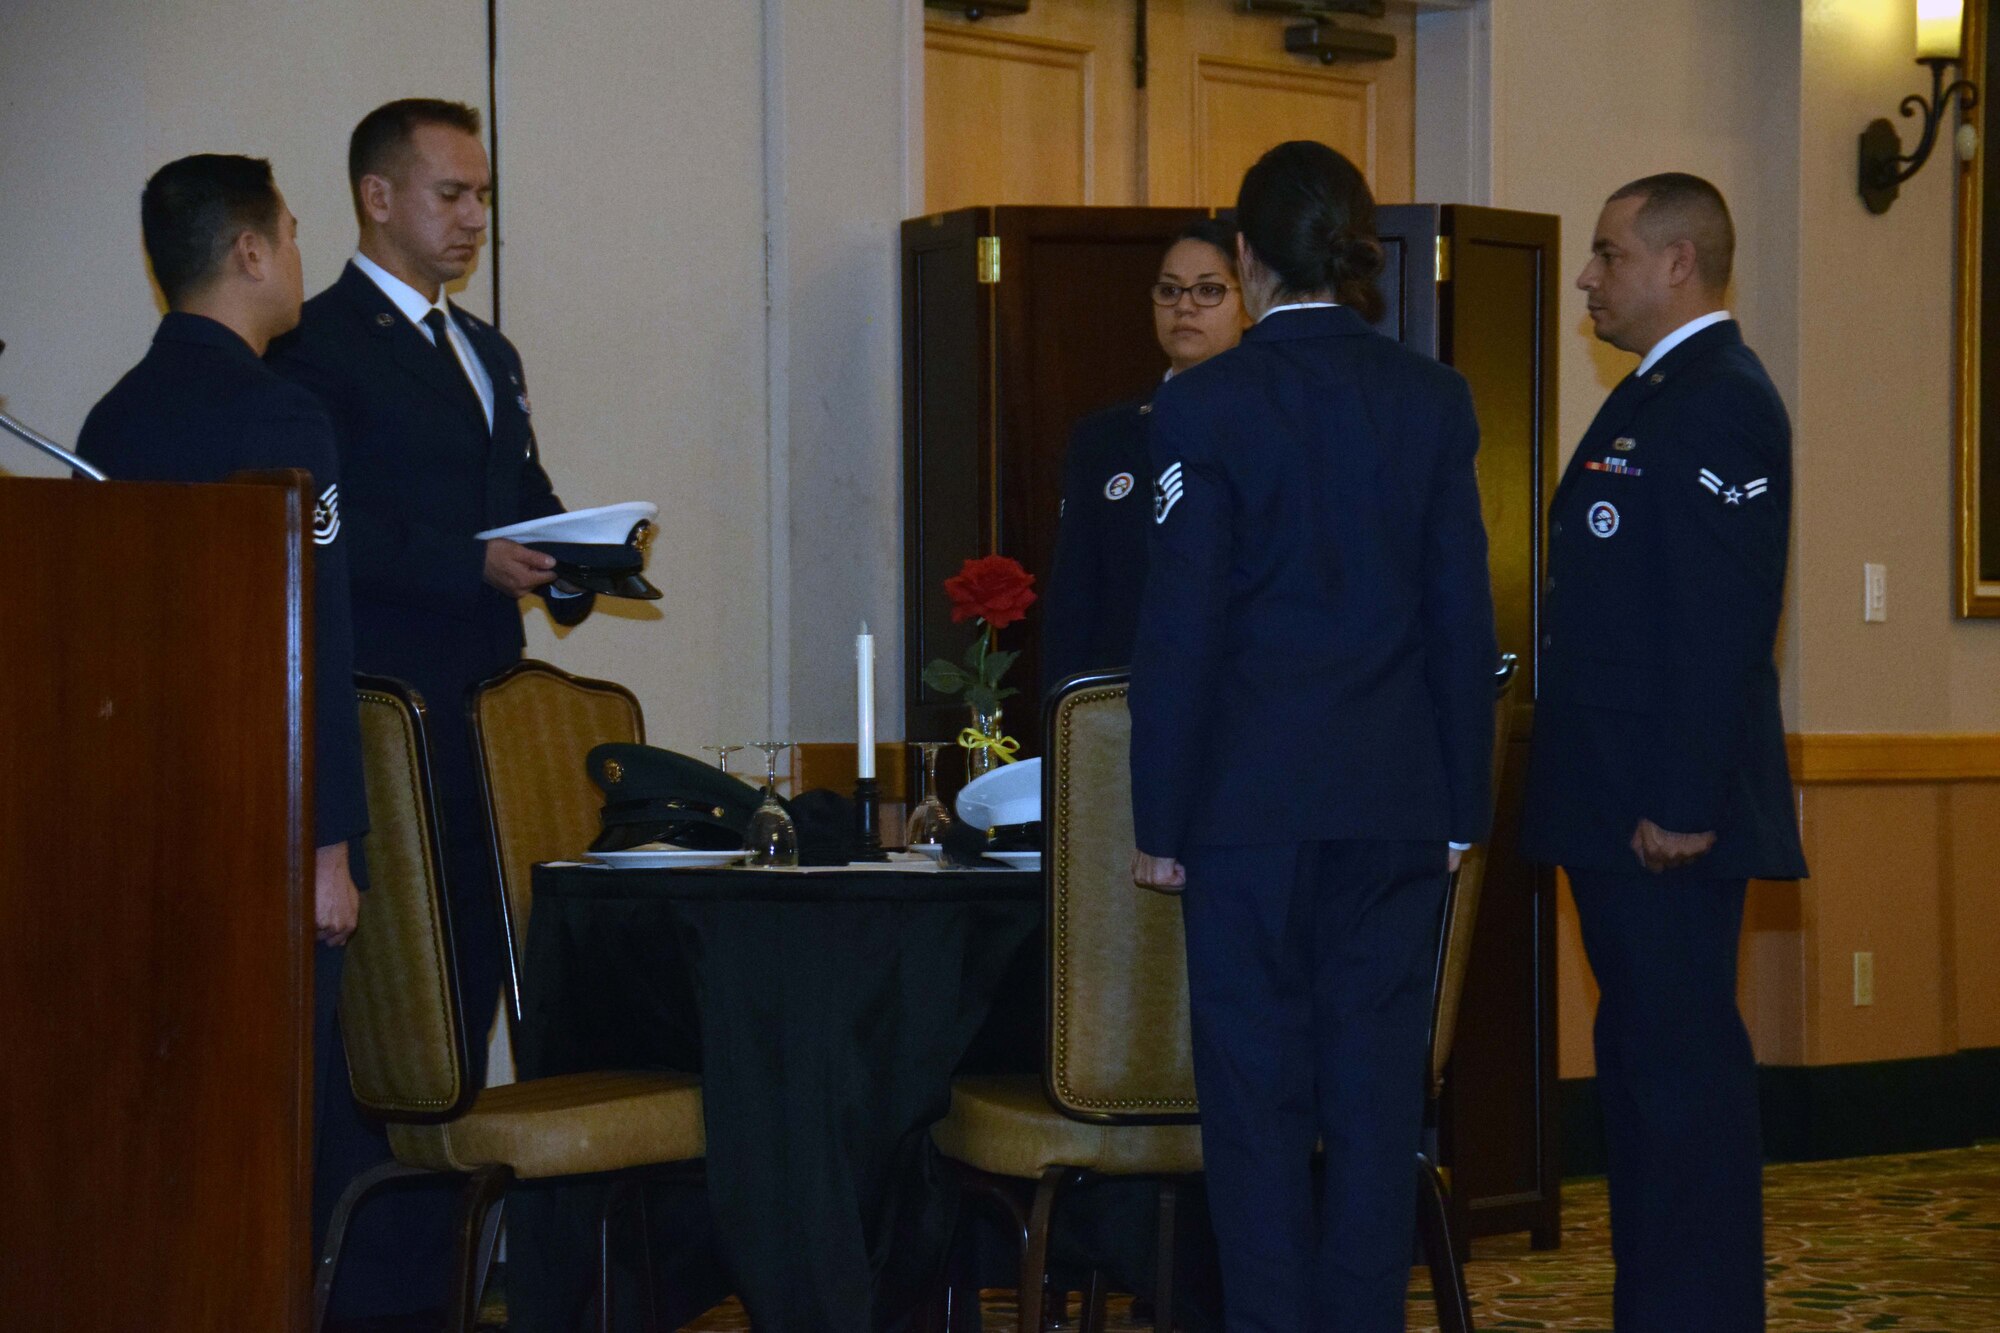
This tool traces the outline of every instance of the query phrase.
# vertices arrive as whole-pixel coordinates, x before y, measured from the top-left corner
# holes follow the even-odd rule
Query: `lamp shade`
[[[1917,54],[1919,58],[1958,59],[1961,54],[1963,19],[1963,0],[1917,0]]]

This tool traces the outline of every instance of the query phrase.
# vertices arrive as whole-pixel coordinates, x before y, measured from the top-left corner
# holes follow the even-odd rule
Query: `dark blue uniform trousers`
[[[1403,1329],[1415,1220],[1415,1158],[1419,1149],[1437,932],[1446,878],[1445,843],[1356,840],[1195,848],[1182,855],[1188,882],[1184,900],[1194,1053],[1208,1194],[1221,1259],[1226,1327],[1240,1331],[1369,1333]],[[1316,1202],[1312,1166],[1316,1139],[1325,1146],[1324,1171]]]
[[[1702,878],[1698,863],[1666,874],[1569,870],[1585,946],[1601,995],[1594,1031],[1598,1086],[1606,1145],[1616,1279],[1613,1322],[1620,1333],[1745,1333],[1765,1328],[1760,1136],[1756,1065],[1736,1001],[1737,958],[1747,881]]]

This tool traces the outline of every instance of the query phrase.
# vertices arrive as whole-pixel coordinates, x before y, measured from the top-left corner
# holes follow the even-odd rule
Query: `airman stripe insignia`
[[[1698,480],[1700,484],[1714,494],[1719,494],[1724,484],[1721,478],[1710,470],[1705,468],[1700,470]]]
[[[1763,493],[1768,489],[1768,478],[1757,478],[1745,484],[1745,494],[1750,497],[1754,497]]]
[[[1168,467],[1157,480],[1154,487],[1154,514],[1156,524],[1162,524],[1184,492],[1181,463],[1176,462]]]

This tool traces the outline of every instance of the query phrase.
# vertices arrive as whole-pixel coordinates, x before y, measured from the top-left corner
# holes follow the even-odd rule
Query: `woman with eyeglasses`
[[[1411,1257],[1430,1003],[1439,914],[1455,850],[1487,835],[1496,643],[1475,462],[1478,433],[1467,383],[1455,372],[1371,330],[1382,258],[1368,186],[1353,164],[1325,145],[1297,140],[1269,151],[1244,177],[1236,210],[1243,303],[1255,322],[1238,348],[1161,387],[1149,422],[1151,543],[1129,687],[1137,883],[1182,894],[1194,1057],[1209,1208],[1220,1256],[1228,1330],[1402,1331]]]
[[[1045,692],[1070,676],[1089,669],[1121,667],[1129,663],[1140,589],[1145,575],[1148,506],[1145,433],[1149,399],[1121,404],[1086,417],[1074,428],[1066,457],[1059,536],[1043,607],[1042,686]],[[1199,218],[1188,225],[1165,253],[1152,292],[1156,337],[1168,360],[1167,379],[1235,346],[1247,326],[1236,272],[1235,227],[1224,218]]]

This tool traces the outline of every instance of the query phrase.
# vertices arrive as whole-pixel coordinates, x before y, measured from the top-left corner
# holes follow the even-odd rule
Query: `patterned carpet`
[[[2000,1328],[2000,1143],[1960,1151],[1775,1166],[1765,1173],[1771,1333],[1835,1330],[1893,1330],[1897,1333],[1993,1333]],[[1601,1180],[1582,1180],[1565,1187],[1563,1244],[1554,1251],[1533,1252],[1522,1235],[1476,1242],[1468,1274],[1478,1326],[1485,1330],[1560,1330],[1564,1333],[1611,1333],[1611,1277],[1606,1193]],[[1426,1272],[1413,1274],[1409,1328],[1416,1333],[1436,1328]],[[689,1325],[689,1333],[735,1333],[749,1326],[733,1302]],[[1011,1328],[1012,1292],[987,1292],[987,1328]],[[1112,1333],[1150,1328],[1131,1320],[1128,1300],[1120,1298],[1110,1308]]]

